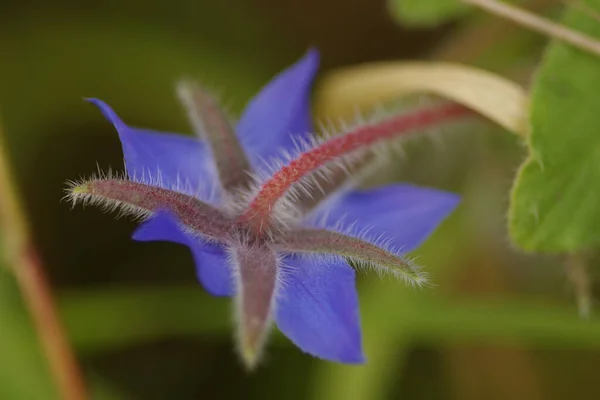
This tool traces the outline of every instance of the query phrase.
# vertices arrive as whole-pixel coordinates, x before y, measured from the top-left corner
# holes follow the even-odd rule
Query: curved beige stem
[[[453,63],[435,62],[383,62],[363,65],[336,71],[325,77],[318,91],[316,108],[320,115],[337,118],[352,116],[351,111],[358,107],[365,106],[411,94],[425,93],[438,95],[466,106],[472,109],[508,130],[522,136],[526,136],[527,130],[528,97],[524,88],[513,82],[500,76],[477,68]]]

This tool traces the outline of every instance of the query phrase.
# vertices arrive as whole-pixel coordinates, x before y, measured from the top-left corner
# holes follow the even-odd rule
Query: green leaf
[[[553,42],[549,48],[534,83],[530,116],[529,156],[520,170],[513,190],[509,215],[510,235],[518,245],[527,250],[550,252],[573,252],[600,243],[600,98],[596,92],[600,84],[600,58],[559,42]],[[563,21],[565,25],[600,39],[600,23],[578,10],[569,10],[565,15]],[[587,0],[588,7],[600,12],[600,0]]]
[[[462,15],[468,8],[458,0],[391,0],[388,2],[390,11],[397,21],[404,25],[424,26],[425,27],[438,25],[445,22]]]

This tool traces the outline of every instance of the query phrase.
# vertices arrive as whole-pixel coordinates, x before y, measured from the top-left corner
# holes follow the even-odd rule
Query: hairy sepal
[[[76,182],[71,182],[67,189],[67,198],[75,205],[79,203],[96,205],[110,212],[118,211],[120,215],[130,216],[136,219],[145,220],[159,210],[166,210],[171,211],[185,229],[191,233],[198,234],[207,239],[222,242],[230,242],[234,231],[236,227],[234,221],[227,217],[217,208],[194,197],[178,192],[125,179],[117,179],[100,177]]]
[[[180,101],[186,109],[195,133],[202,139],[206,141],[210,147],[222,187],[226,192],[240,188],[247,188],[250,180],[251,165],[239,141],[233,126],[215,99],[197,84],[190,81],[181,81],[177,86],[177,93]]]
[[[234,266],[237,286],[236,297],[236,311],[238,331],[238,348],[243,361],[248,369],[253,369],[260,359],[271,325],[275,297],[278,284],[278,273],[280,261],[276,253],[263,242],[257,241],[252,238],[242,240],[231,248],[231,262]]]
[[[427,276],[405,255],[399,251],[391,248],[384,238],[366,240],[330,230],[304,228],[306,229],[295,229],[289,232],[284,236],[277,239],[273,246],[277,250],[282,252],[310,254],[331,254],[347,258],[356,266],[373,269],[382,274],[389,274],[395,277],[403,279],[406,283],[417,286],[427,285]],[[368,231],[360,235],[368,237]]]

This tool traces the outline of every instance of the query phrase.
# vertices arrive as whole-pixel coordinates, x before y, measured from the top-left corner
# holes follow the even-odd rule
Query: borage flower
[[[208,292],[217,296],[236,296],[239,350],[248,368],[256,364],[273,318],[280,330],[303,351],[324,359],[345,363],[364,363],[354,267],[369,266],[419,285],[426,282],[424,274],[401,253],[415,249],[458,204],[458,197],[453,194],[407,184],[394,184],[367,190],[354,189],[342,171],[356,171],[373,158],[372,148],[379,143],[463,116],[469,112],[454,104],[440,104],[401,115],[393,115],[370,122],[329,138],[317,139],[309,135],[311,131],[309,94],[318,63],[318,53],[313,50],[298,62],[274,78],[248,105],[235,130],[212,98],[193,84],[185,83],[179,86],[179,97],[189,113],[197,138],[133,128],[125,124],[109,106],[98,100],[91,100],[116,127],[123,147],[127,177],[102,176],[72,184],[69,189],[70,200],[97,203],[143,219],[133,238],[140,241],[169,241],[189,246],[193,255],[199,280]]]

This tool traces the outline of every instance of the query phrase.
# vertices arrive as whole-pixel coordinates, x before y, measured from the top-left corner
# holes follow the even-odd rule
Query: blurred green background
[[[460,61],[493,70],[527,85],[543,50],[544,39],[482,14],[473,13],[442,27],[415,29],[395,23],[384,0],[249,0],[207,1],[175,0],[167,3],[137,0],[88,2],[27,0],[0,4],[0,105],[7,149],[36,244],[55,292],[66,328],[97,399],[202,399],[206,398],[291,399],[600,399],[597,371],[600,366],[600,323],[579,320],[560,257],[522,255],[508,243],[505,216],[512,177],[525,154],[519,139],[485,123],[445,135],[440,141],[427,139],[407,143],[405,157],[392,167],[386,179],[403,180],[459,192],[465,197],[462,206],[416,254],[438,286],[420,291],[373,275],[360,275],[359,286],[367,364],[359,367],[340,366],[308,357],[276,334],[261,368],[251,375],[245,373],[234,353],[229,300],[210,297],[196,284],[190,254],[183,248],[167,243],[135,243],[129,239],[135,224],[92,209],[73,208],[61,200],[66,180],[89,175],[98,169],[122,168],[120,146],[114,129],[82,97],[97,97],[109,102],[129,124],[173,131],[190,130],[173,94],[173,82],[184,75],[194,77],[216,91],[229,109],[238,114],[247,99],[277,71],[299,58],[310,45],[322,50],[322,67],[317,84],[340,67],[377,60],[428,59]],[[16,285],[8,271],[0,269],[0,399],[30,400],[59,398]],[[528,1],[530,8],[553,17],[562,6],[559,0]]]

